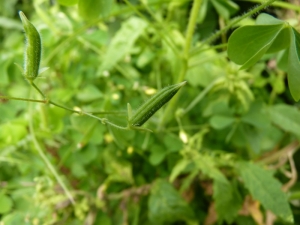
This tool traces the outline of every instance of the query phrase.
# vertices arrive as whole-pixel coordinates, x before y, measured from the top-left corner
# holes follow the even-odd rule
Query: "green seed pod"
[[[135,111],[134,115],[130,115],[132,113],[129,113],[129,116],[128,122],[130,127],[139,127],[141,126],[152,116],[165,104],[175,95],[182,86],[186,84],[186,81],[185,81],[178,84],[172,85],[164,88],[159,91],[149,99],[141,106]]]
[[[26,44],[24,60],[24,75],[27,80],[32,81],[38,76],[41,57],[41,47],[42,49],[40,35],[37,30],[31,22],[26,18],[25,14],[21,11],[20,10],[19,14],[22,21],[25,33],[26,39]]]

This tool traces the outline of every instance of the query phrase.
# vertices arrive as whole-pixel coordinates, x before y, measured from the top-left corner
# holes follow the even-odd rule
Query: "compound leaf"
[[[260,202],[265,209],[268,209],[278,216],[284,220],[288,222],[293,222],[293,215],[288,202],[287,198],[285,194],[281,189],[281,185],[279,181],[274,178],[271,173],[265,170],[259,166],[254,164],[250,162],[240,162],[237,169],[240,173],[246,187],[250,192],[253,197]]]

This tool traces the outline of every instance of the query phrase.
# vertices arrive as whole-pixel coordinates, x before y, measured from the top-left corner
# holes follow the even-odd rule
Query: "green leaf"
[[[256,20],[256,24],[259,25],[274,25],[281,24],[285,23],[285,22],[274,17],[270,15],[265,13],[261,13],[257,18]]]
[[[225,128],[233,124],[235,120],[235,119],[236,118],[227,116],[219,115],[215,115],[211,117],[209,121],[210,125],[215,129],[220,130]]]
[[[133,182],[132,169],[132,164],[127,161],[123,159],[119,158],[116,157],[113,152],[106,150],[104,153],[104,158],[105,172],[109,175],[107,179],[108,181],[113,182],[123,182],[128,184],[132,184]]]
[[[13,204],[12,200],[8,196],[4,194],[0,194],[0,214],[4,214],[9,212],[10,211],[11,211]]]
[[[199,154],[196,158],[195,156],[194,162],[196,166],[202,173],[211,178],[214,180],[217,180],[226,184],[227,180],[223,173],[222,174],[218,168],[217,168],[215,164],[215,160],[210,156],[205,154]]]
[[[291,94],[295,101],[298,101],[300,98],[300,88],[299,90],[300,84],[300,35],[294,28],[290,28],[290,35],[291,41],[289,53],[288,66],[288,81],[289,87]]]
[[[237,166],[237,170],[240,174],[243,180],[246,187],[250,192],[253,197],[261,203],[264,208],[269,210],[284,220],[288,222],[293,222],[293,215],[288,202],[287,198],[285,194],[281,189],[281,183],[272,176],[271,173],[265,170],[259,166],[249,162],[240,162]]]
[[[1,54],[0,59],[0,85],[5,85],[9,84],[9,79],[8,68],[11,63],[11,60],[8,55],[4,54]]]
[[[227,223],[232,224],[233,220],[237,216],[238,212],[242,205],[242,199],[237,189],[229,182],[225,182],[217,180],[215,180],[213,186],[214,193],[213,195],[215,202],[215,208],[217,212],[218,216],[218,221],[220,221],[225,220]]]
[[[247,113],[242,116],[241,119],[243,122],[254,126],[261,129],[264,129],[270,126],[270,120],[269,116],[266,112],[263,102],[259,101],[256,101],[252,103]]]
[[[229,39],[228,46],[228,55],[231,60],[240,65],[242,65],[241,69],[248,68],[256,63],[268,50],[277,37],[285,26],[281,24],[277,24],[275,25],[267,25],[251,26],[247,26],[241,27],[233,32]]]
[[[169,181],[172,182],[186,169],[190,164],[191,166],[191,161],[186,159],[181,159],[183,160],[178,161],[176,165],[173,168],[171,174],[169,178]]]
[[[286,105],[279,105],[279,104],[273,106],[269,108],[269,112],[271,117],[271,121],[276,125],[286,132],[290,132],[300,138],[300,112],[294,107]]]
[[[290,37],[289,33],[288,24],[287,23],[272,16],[264,13],[262,13],[257,17],[256,22],[257,25],[279,25],[277,24],[285,25],[286,23],[286,27],[282,29],[282,30],[277,36],[268,50],[267,53],[270,53],[277,52],[284,49],[288,47],[290,42]]]
[[[155,165],[159,165],[165,158],[167,151],[166,153],[166,149],[159,145],[153,145],[151,148],[151,153],[149,159],[150,163],[155,166]]]
[[[65,6],[70,6],[74,5],[78,3],[78,0],[58,0],[58,3]]]
[[[229,19],[231,15],[232,15],[238,11],[239,7],[237,4],[230,0],[211,0],[212,3],[219,15],[226,19]]]
[[[176,190],[171,184],[164,180],[158,179],[154,184],[151,189],[151,194],[148,203],[149,212],[148,213],[148,217],[153,223],[158,225],[160,224],[164,224],[168,222],[174,222],[179,220],[183,220],[187,221],[192,220],[194,216],[193,212],[186,202],[181,198],[179,194]]]
[[[82,17],[87,20],[92,20],[96,19],[101,15],[108,15],[111,9],[113,2],[113,0],[78,0],[78,5],[79,15]]]
[[[182,149],[183,148],[183,144],[178,135],[174,135],[173,133],[167,133],[163,138],[163,142],[166,147],[165,151],[168,152],[176,152]]]
[[[77,95],[76,96],[78,99],[79,100],[83,102],[87,102],[94,101],[102,97],[103,97],[103,95],[101,91],[99,91],[99,90],[96,86],[92,85],[88,85],[81,90],[79,90]]]
[[[116,34],[112,40],[108,48],[102,63],[101,66],[101,71],[108,70],[115,66],[116,63],[126,56],[126,54],[129,54],[132,47],[135,42],[138,38],[144,31],[144,30],[147,26],[147,23],[143,20],[139,18],[135,17],[132,17],[123,23],[121,28]]]

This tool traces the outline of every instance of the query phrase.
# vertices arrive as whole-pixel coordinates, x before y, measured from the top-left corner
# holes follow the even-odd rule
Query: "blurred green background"
[[[227,26],[233,18],[250,10],[260,1],[200,0],[134,0],[130,1],[78,0],[0,0],[0,97],[0,173],[0,225],[39,224],[97,224],[101,225],[218,224],[300,224],[299,209],[300,187],[298,179],[300,120],[299,103],[294,102],[287,87],[286,71],[279,68],[276,63],[280,53],[267,54],[258,63],[246,70],[242,70],[227,58],[227,41],[233,30],[239,26],[254,25],[256,15],[246,19],[220,35],[212,42],[200,45],[218,30]],[[24,78],[14,63],[23,64],[25,41],[22,23],[17,14],[22,10],[40,33],[43,45],[41,67],[51,67],[36,79],[35,83],[51,100],[71,109],[94,113],[100,117],[105,117],[119,125],[127,126],[127,102],[135,109],[159,89],[179,82],[180,76],[188,82],[171,101],[151,118],[144,126],[154,132],[126,131],[105,125],[95,119],[66,111],[52,105],[23,101],[7,100],[2,96],[8,96],[43,100]],[[299,30],[299,2],[277,1],[262,11],[286,21]],[[193,18],[189,15],[197,3],[201,3]],[[187,29],[193,19],[196,25],[194,32]],[[113,114],[96,114],[102,111],[119,113]],[[188,46],[188,34],[191,34],[191,47]]]

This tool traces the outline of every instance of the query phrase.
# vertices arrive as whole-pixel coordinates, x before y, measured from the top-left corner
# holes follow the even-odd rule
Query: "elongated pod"
[[[42,49],[40,35],[37,30],[31,22],[30,22],[22,11],[20,11],[19,14],[22,21],[25,33],[26,39],[26,45],[24,57],[25,57],[24,62],[24,75],[27,80],[32,81],[38,76],[41,57],[41,47]]]
[[[149,99],[141,106],[137,109],[133,115],[128,119],[129,126],[132,127],[138,127],[143,125],[150,117],[154,115],[156,111],[157,111],[173,97],[178,91],[182,86],[186,84],[186,81],[185,81],[178,84],[171,85],[164,88],[159,91]]]

